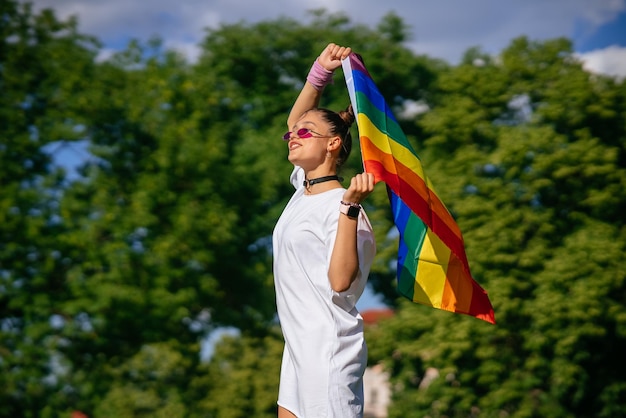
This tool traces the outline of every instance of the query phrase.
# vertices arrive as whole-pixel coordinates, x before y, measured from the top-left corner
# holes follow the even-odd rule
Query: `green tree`
[[[64,307],[66,314],[74,318],[86,318],[89,326],[85,332],[73,332],[67,336],[72,342],[64,351],[77,372],[72,378],[82,400],[81,409],[103,416],[133,413],[146,415],[169,414],[186,390],[185,380],[175,387],[165,371],[157,373],[156,382],[149,390],[125,378],[115,370],[126,369],[145,378],[145,371],[134,369],[136,363],[127,361],[155,344],[163,350],[182,354],[179,372],[184,376],[192,374],[199,363],[199,339],[219,324],[234,325],[260,333],[274,312],[268,254],[253,249],[263,210],[254,213],[258,191],[252,182],[237,182],[236,144],[241,133],[229,119],[220,120],[219,114],[226,105],[213,86],[222,82],[209,72],[200,76],[176,54],[160,50],[156,41],[151,47],[132,43],[126,51],[100,66],[91,112],[92,123],[87,127],[97,162],[84,169],[86,181],[73,183],[66,191],[61,212],[71,231],[61,237],[72,250],[73,264],[67,275],[67,283],[72,295]],[[170,401],[163,404],[134,405],[141,400],[160,400],[165,393]],[[137,387],[136,396],[121,402],[120,394],[132,393],[130,387]]]
[[[0,403],[0,416],[45,416],[46,411],[64,409],[68,394],[62,391],[63,383],[59,377],[64,368],[59,356],[60,339],[57,333],[62,313],[58,301],[69,297],[64,281],[69,262],[56,238],[66,230],[59,217],[59,210],[64,174],[52,166],[48,147],[55,149],[66,141],[79,139],[81,132],[75,128],[84,121],[80,109],[84,99],[82,94],[93,71],[93,62],[98,46],[94,39],[77,33],[75,19],[60,23],[49,10],[34,15],[30,5],[8,0],[0,5],[0,138]]]
[[[210,363],[202,365],[197,376],[190,385],[190,392],[198,399],[190,408],[190,417],[242,418],[249,417],[269,418],[277,416],[276,402],[283,345],[282,336],[277,328],[262,337],[226,337],[217,346]]]
[[[625,172],[624,83],[585,72],[574,57],[570,42],[560,39],[538,43],[519,37],[496,60],[472,49],[461,64],[442,74],[431,97],[431,111],[417,120],[427,135],[416,139],[427,172],[464,231],[468,255],[476,279],[489,291],[498,324],[492,327],[477,320],[402,303],[397,316],[370,333],[372,357],[388,365],[396,389],[390,417],[453,416],[552,416],[626,416],[626,386],[615,355],[626,348],[625,278],[619,255],[625,252],[624,214],[626,176]],[[427,379],[427,370],[437,370],[437,379]]]

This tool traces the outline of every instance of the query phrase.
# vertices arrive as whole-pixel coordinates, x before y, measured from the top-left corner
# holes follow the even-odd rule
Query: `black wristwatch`
[[[360,204],[341,201],[340,210],[340,212],[352,219],[357,219],[359,215],[361,208]]]

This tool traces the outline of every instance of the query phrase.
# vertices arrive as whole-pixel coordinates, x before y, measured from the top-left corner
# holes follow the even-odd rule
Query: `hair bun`
[[[345,110],[338,112],[339,115],[344,122],[346,124],[348,128],[351,127],[355,120],[355,115],[351,104]]]

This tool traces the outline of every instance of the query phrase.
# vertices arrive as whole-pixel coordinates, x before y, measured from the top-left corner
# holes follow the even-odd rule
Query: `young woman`
[[[355,119],[351,108],[338,113],[317,107],[324,87],[331,82],[333,73],[352,50],[331,43],[322,52],[313,66],[288,118],[288,130],[283,139],[287,141],[289,161],[295,165],[290,179],[296,189],[276,225],[273,236],[274,272],[278,314],[285,341],[281,370],[278,403],[278,417],[314,418],[319,417],[349,418],[363,416],[363,388],[362,381],[367,359],[367,350],[363,336],[362,319],[355,306],[364,289],[375,252],[375,244],[371,226],[360,204],[374,189],[374,176],[363,172],[352,178],[347,189],[343,188],[337,175],[338,169],[347,158],[351,149],[350,128]]]

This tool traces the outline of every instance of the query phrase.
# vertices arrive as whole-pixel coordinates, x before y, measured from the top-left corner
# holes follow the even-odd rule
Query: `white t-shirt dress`
[[[273,235],[273,264],[278,315],[285,341],[281,370],[278,404],[301,418],[347,418],[363,416],[363,375],[367,361],[367,349],[363,335],[363,321],[355,305],[363,292],[376,250],[372,227],[363,209],[358,220],[358,237],[359,273],[349,289],[339,293],[332,290],[328,277],[328,270],[337,230],[340,202],[346,189],[340,188],[313,195],[304,195],[304,171],[296,166],[291,176],[291,181],[296,190],[276,224]]]

